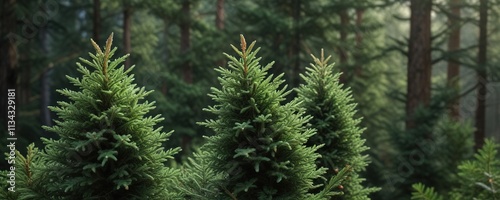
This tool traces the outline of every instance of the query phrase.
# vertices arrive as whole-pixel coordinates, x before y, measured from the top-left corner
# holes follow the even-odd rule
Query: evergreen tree
[[[240,58],[236,58],[226,54],[229,61],[229,67],[216,69],[221,75],[219,79],[222,88],[213,88],[210,95],[217,104],[205,110],[217,115],[217,118],[208,120],[201,124],[211,128],[216,134],[208,138],[208,142],[205,147],[212,161],[211,166],[216,172],[223,173],[222,189],[228,198],[245,200],[250,199],[324,199],[324,196],[333,195],[330,191],[332,185],[337,185],[339,180],[332,180],[322,192],[316,195],[310,194],[309,190],[320,186],[313,184],[313,180],[319,178],[326,172],[325,168],[317,168],[314,161],[320,156],[315,152],[323,145],[305,146],[308,138],[315,134],[314,129],[308,129],[304,126],[311,117],[303,115],[304,111],[299,107],[299,102],[295,101],[282,105],[286,95],[290,93],[285,87],[281,88],[283,74],[276,76],[268,75],[268,70],[272,67],[272,62],[263,67],[259,64],[260,58],[255,57],[259,49],[252,51],[255,44],[254,42],[247,47],[245,40],[241,35],[241,51],[232,46]]]
[[[500,179],[500,161],[498,157],[498,151],[499,145],[490,140],[485,140],[485,144],[474,156],[475,159],[462,162],[458,167],[458,181],[457,179],[458,186],[456,187],[450,192],[443,195],[438,194],[433,187],[428,187],[421,183],[414,184],[413,187],[412,199],[419,200],[440,200],[446,197],[445,199],[496,199],[500,198],[499,192],[497,191],[500,186],[497,181]]]
[[[93,45],[97,52],[90,55],[92,61],[80,58],[81,62],[95,69],[91,71],[77,62],[79,72],[84,76],[80,79],[67,76],[71,83],[78,87],[80,91],[74,91],[66,89],[58,90],[61,94],[68,97],[72,102],[58,102],[58,106],[50,107],[52,111],[56,112],[59,118],[52,127],[43,127],[47,130],[59,134],[60,140],[44,139],[46,153],[42,155],[45,166],[41,169],[41,173],[47,174],[46,187],[53,197],[65,199],[167,199],[171,191],[165,187],[171,184],[177,171],[165,167],[164,163],[180,150],[179,148],[164,150],[162,144],[172,134],[161,132],[162,127],[154,128],[157,123],[164,119],[159,115],[146,117],[147,113],[154,108],[154,102],[139,102],[151,92],[133,85],[134,75],[127,75],[134,67],[125,70],[123,66],[118,67],[129,55],[110,61],[117,48],[111,49],[112,35],[107,40],[104,52],[92,41]]]
[[[318,133],[309,138],[307,145],[311,146],[323,144],[325,145],[317,151],[322,156],[318,161],[318,165],[330,169],[325,178],[329,179],[342,168],[349,165],[352,169],[348,174],[348,179],[339,191],[343,191],[344,195],[335,198],[342,199],[368,199],[368,194],[377,190],[374,188],[366,188],[360,184],[365,180],[359,177],[358,173],[365,169],[368,163],[367,156],[361,154],[369,148],[364,145],[365,140],[360,138],[363,130],[359,125],[361,119],[354,116],[356,112],[355,107],[356,107],[349,89],[343,89],[343,84],[339,83],[340,73],[333,74],[333,64],[328,64],[329,57],[325,59],[322,50],[320,59],[312,56],[315,63],[308,67],[305,75],[301,74],[302,79],[306,82],[297,89],[298,95],[298,99],[302,102],[301,106],[306,110],[306,114],[313,117],[310,122],[312,127],[316,129]]]
[[[22,155],[19,151],[16,151],[15,157],[13,165],[15,174],[15,180],[11,181],[11,178],[12,171],[2,171],[1,176],[1,184],[0,199],[10,200],[25,199],[38,199],[36,200],[52,199],[48,191],[44,188],[45,182],[45,174],[38,172],[41,166],[40,157],[41,152],[38,148],[34,147],[33,143],[26,148],[27,150],[26,156]],[[14,190],[10,191],[8,188],[12,186]],[[11,182],[15,182],[15,185],[11,185]]]

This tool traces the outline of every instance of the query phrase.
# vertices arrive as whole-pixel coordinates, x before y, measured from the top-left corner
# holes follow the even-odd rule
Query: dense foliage
[[[179,148],[164,150],[161,143],[166,141],[172,132],[166,133],[162,132],[162,127],[155,127],[156,123],[164,119],[159,115],[153,116],[146,116],[147,112],[154,109],[154,102],[141,102],[151,91],[136,87],[133,75],[127,75],[133,68],[125,69],[119,66],[127,57],[126,56],[110,61],[117,48],[111,49],[112,35],[108,38],[104,52],[93,42],[96,53],[90,55],[92,61],[80,59],[82,63],[95,69],[91,71],[77,62],[79,72],[83,74],[82,78],[67,77],[79,90],[75,91],[66,89],[58,91],[69,98],[71,102],[58,102],[59,106],[50,108],[60,116],[53,127],[44,127],[49,131],[57,133],[61,139],[45,139],[45,153],[41,155],[43,159],[43,166],[39,171],[45,175],[45,188],[54,198],[111,199],[163,199],[168,197],[170,191],[166,188],[174,179],[176,171],[165,167],[165,162],[178,152]]]
[[[325,58],[322,50],[320,59],[313,56],[314,62],[310,67],[306,68],[306,73],[300,75],[306,82],[297,89],[298,95],[298,100],[302,102],[300,105],[305,109],[307,115],[311,115],[310,125],[317,130],[317,134],[310,137],[307,143],[308,146],[321,145],[325,145],[317,151],[322,156],[318,161],[319,166],[329,169],[326,178],[332,178],[343,167],[349,166],[353,169],[348,173],[349,181],[344,182],[343,189],[337,189],[345,194],[338,199],[368,199],[368,194],[377,190],[372,188],[366,188],[361,184],[364,179],[359,177],[359,172],[365,169],[368,163],[367,155],[361,155],[369,148],[364,145],[365,140],[360,138],[363,130],[359,125],[361,119],[355,117],[356,105],[353,101],[350,90],[342,88],[344,86],[339,83],[340,73],[333,74],[333,64],[327,63],[331,57]]]
[[[267,71],[271,68],[273,63],[270,63],[263,67],[259,63],[260,59],[256,55],[260,49],[254,49],[255,41],[247,47],[245,40],[241,35],[241,51],[233,47],[239,58],[227,55],[230,65],[226,68],[221,67],[216,70],[221,74],[220,80],[221,88],[212,88],[211,96],[217,104],[205,110],[215,114],[218,118],[208,120],[202,124],[208,126],[215,132],[214,136],[208,138],[207,149],[211,154],[212,166],[214,170],[225,174],[225,180],[222,186],[229,196],[239,199],[303,199],[312,198],[313,194],[307,193],[320,185],[313,185],[313,180],[320,178],[325,173],[326,169],[316,167],[315,160],[320,156],[316,151],[323,145],[306,146],[307,139],[315,134],[315,130],[304,127],[311,117],[303,115],[304,111],[298,107],[299,102],[295,101],[282,105],[286,95],[290,93],[285,87],[280,88],[283,82],[282,75],[274,76],[268,75]]]

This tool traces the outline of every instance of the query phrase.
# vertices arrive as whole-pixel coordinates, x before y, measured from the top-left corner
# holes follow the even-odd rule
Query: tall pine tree
[[[52,111],[56,112],[59,118],[52,127],[43,127],[47,130],[58,134],[60,138],[56,140],[44,139],[46,153],[42,155],[45,166],[41,171],[47,175],[46,186],[54,198],[73,199],[168,199],[171,191],[164,187],[172,183],[177,170],[166,168],[164,164],[176,153],[181,149],[177,148],[164,150],[162,144],[172,134],[162,132],[162,127],[157,128],[153,127],[164,118],[159,115],[146,117],[146,113],[155,108],[154,102],[142,101],[150,92],[136,86],[133,75],[128,75],[134,67],[125,70],[122,64],[129,55],[110,61],[117,48],[111,49],[113,34],[108,38],[104,51],[92,41],[96,54],[90,54],[91,61],[80,58],[81,62],[95,69],[91,71],[77,62],[79,72],[83,74],[83,78],[66,77],[80,90],[74,91],[66,89],[58,90],[61,94],[69,98],[71,102],[58,102],[58,106],[50,107]]]
[[[322,157],[318,161],[318,165],[322,167],[328,168],[327,179],[331,178],[340,169],[346,166],[351,166],[352,170],[347,173],[348,178],[344,183],[343,187],[338,188],[339,191],[343,191],[344,195],[336,197],[334,199],[369,199],[368,194],[377,190],[374,188],[367,188],[361,185],[364,179],[360,177],[358,173],[365,169],[368,163],[367,156],[361,154],[369,148],[365,146],[365,140],[360,137],[364,129],[359,126],[361,119],[355,117],[356,109],[356,105],[353,101],[352,95],[350,89],[343,89],[343,84],[339,83],[341,73],[333,74],[333,64],[328,64],[329,57],[325,59],[322,50],[320,59],[313,56],[314,62],[310,67],[306,68],[307,72],[300,75],[305,82],[297,89],[298,95],[298,100],[302,102],[301,106],[306,110],[306,114],[313,117],[310,123],[313,128],[317,129],[317,133],[308,139],[307,145],[312,146],[324,144],[318,151]]]
[[[241,51],[233,46],[240,59],[226,54],[229,61],[229,67],[215,69],[222,75],[219,79],[222,88],[213,88],[210,95],[217,104],[206,109],[217,116],[217,118],[208,120],[202,124],[212,129],[216,134],[208,138],[208,142],[204,148],[210,153],[212,169],[225,174],[225,179],[222,183],[222,188],[228,199],[252,200],[259,199],[323,199],[329,192],[330,187],[336,184],[330,184],[320,193],[316,195],[310,194],[310,190],[319,186],[313,185],[313,180],[320,178],[325,172],[324,168],[317,168],[314,161],[320,157],[315,151],[323,145],[317,145],[309,147],[305,146],[307,139],[315,134],[315,130],[304,127],[310,117],[304,116],[297,100],[284,105],[282,103],[290,92],[286,90],[286,86],[281,88],[283,74],[276,76],[268,75],[268,70],[272,67],[272,62],[263,67],[259,64],[260,58],[255,57],[259,49],[253,50],[254,42],[247,47],[245,40],[241,35]],[[332,179],[331,183],[339,180]]]

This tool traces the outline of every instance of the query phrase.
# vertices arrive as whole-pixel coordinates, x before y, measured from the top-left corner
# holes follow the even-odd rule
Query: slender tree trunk
[[[224,4],[224,0],[217,0],[216,9],[216,26],[218,30],[223,30],[224,28],[225,15]]]
[[[190,18],[190,1],[188,0],[184,0],[182,3],[182,21],[180,24],[181,37],[180,40],[180,49],[181,55],[187,55],[190,48],[190,23],[191,25]],[[184,81],[187,83],[192,83],[193,70],[189,60],[185,59],[185,60],[182,66],[183,76]]]
[[[100,37],[99,33],[100,33],[101,26],[100,11],[100,0],[93,0],[93,12],[94,10],[93,17],[93,40],[97,42],[99,42]]]
[[[48,62],[47,66],[40,76],[40,114],[41,124],[47,126],[52,126],[52,120],[50,112],[48,108],[50,104],[51,98],[51,87],[50,83],[52,71],[52,62]],[[48,55],[49,51],[48,34],[48,27],[46,26],[40,29],[40,39],[41,45],[44,55]],[[49,134],[51,133],[45,132]]]
[[[224,34],[223,31],[224,29],[225,17],[224,0],[217,0],[216,7],[216,17],[215,24],[221,36]],[[217,65],[220,66],[224,66],[224,65],[226,62],[226,60],[222,57],[217,61]]]
[[[132,11],[130,6],[126,5],[125,6],[123,13],[123,30],[123,37],[125,54],[130,54],[131,52],[131,19]],[[125,64],[125,69],[129,68],[130,66],[130,57],[126,59]]]
[[[364,13],[364,9],[358,9],[360,8],[356,9],[356,23],[355,21],[356,26],[358,29],[356,32],[356,51],[355,51],[357,55],[356,57],[360,57],[361,56],[363,47],[362,48],[363,38],[363,31],[361,30]],[[359,63],[356,67],[355,72],[355,76],[359,76],[358,77],[362,75],[362,65],[360,64]]]
[[[340,82],[342,83],[346,83],[347,81],[347,66],[348,57],[347,50],[345,49],[347,41],[348,31],[347,33],[347,28],[349,25],[349,21],[350,21],[347,9],[345,9],[339,12],[341,29],[340,27],[340,39],[339,37],[340,43],[338,48],[339,56],[339,62],[341,66],[343,74],[340,77]]]
[[[431,77],[431,16],[432,0],[411,0],[411,14],[409,47],[407,81],[407,91],[406,112],[407,116],[406,125],[407,130],[412,129],[418,126],[415,121],[414,118],[415,111],[418,106],[428,106],[430,101]]]
[[[6,120],[8,100],[7,99],[7,93],[8,89],[15,89],[17,85],[18,71],[18,54],[17,47],[14,41],[9,39],[7,36],[9,33],[18,34],[16,27],[16,17],[14,12],[14,8],[16,4],[16,0],[3,0],[1,4],[0,29],[0,96],[2,97],[0,100],[0,115],[3,115],[0,118],[1,127],[6,127],[7,122]]]
[[[478,63],[478,67],[477,76],[479,85],[477,97],[477,109],[475,114],[475,118],[476,130],[474,135],[475,141],[475,149],[476,151],[482,147],[484,143],[485,133],[485,119],[486,101],[487,91],[486,87],[488,82],[487,79],[487,71],[486,67],[487,61],[487,39],[488,5],[488,0],[480,0],[480,8],[479,12],[480,16],[479,25],[479,40]]]
[[[460,33],[461,25],[460,27],[461,7],[460,9],[461,0],[451,0],[450,2],[451,12],[449,16],[448,15],[449,24],[451,32],[448,41],[448,52],[452,53],[458,51],[460,48]],[[455,56],[448,60],[447,74],[447,78],[448,86],[453,88],[459,91],[459,84],[460,66]],[[459,107],[460,98],[458,97],[451,102],[450,103],[450,112],[449,114],[452,119],[457,120],[460,118]]]
[[[180,40],[180,48],[181,56],[187,57],[185,56],[189,53],[190,45],[190,26],[191,26],[190,7],[191,5],[190,0],[183,0],[182,5],[181,12],[182,16],[182,20],[180,24],[181,37]],[[190,62],[188,59],[184,59],[184,63],[182,64],[183,80],[187,83],[191,84],[193,81],[193,70]],[[181,140],[181,147],[186,153],[190,152],[191,135],[183,134]]]
[[[168,17],[164,16],[163,18],[164,30],[164,40],[167,41],[170,36],[169,33],[169,29],[170,25]],[[168,87],[166,81],[163,79],[161,83],[161,91],[163,95],[167,95],[168,91]],[[168,62],[170,58],[170,53],[168,49],[169,48],[165,48],[165,58],[166,58],[165,62]]]
[[[41,96],[41,101],[40,106],[41,111],[40,114],[42,125],[48,126],[52,126],[52,119],[48,107],[50,104],[50,97],[51,99],[50,92],[51,90],[50,83],[52,71],[51,65],[45,69],[41,75],[40,83],[41,87],[41,92],[40,90]]]
[[[293,78],[293,86],[298,86],[300,82],[299,76],[298,75],[300,71],[301,73],[300,58],[300,44],[301,40],[300,33],[300,29],[301,7],[301,0],[294,0],[293,5],[292,13],[293,23],[293,38],[291,48],[290,57],[289,57],[291,60],[292,70],[291,74]]]

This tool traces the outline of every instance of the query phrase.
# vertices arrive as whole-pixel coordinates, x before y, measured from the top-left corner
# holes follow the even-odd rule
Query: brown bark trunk
[[[5,0],[1,2],[1,6],[0,27],[0,94],[1,97],[0,102],[0,114],[3,116],[7,116],[7,110],[8,104],[7,93],[8,89],[15,89],[17,85],[18,72],[18,68],[17,63],[18,63],[17,46],[15,41],[11,40],[6,36],[10,33],[17,34],[16,23],[16,17],[14,12],[14,8],[16,4],[16,0]],[[6,127],[7,122],[6,117],[0,117],[0,123],[1,123],[0,127]]]
[[[190,8],[190,0],[183,0],[182,5],[181,12],[182,16],[182,20],[180,24],[181,37],[180,40],[180,48],[181,56],[185,57],[189,53],[190,45],[190,27],[191,23]],[[193,70],[190,61],[187,59],[185,59],[183,65],[182,63],[183,80],[187,83],[191,84],[193,81]],[[184,134],[181,139],[181,148],[186,151],[186,153],[190,151],[191,136]]]
[[[163,17],[164,28],[164,33],[165,41],[167,41],[169,37],[169,28],[170,26],[168,18],[166,17],[167,16]],[[167,95],[168,91],[167,83],[164,79],[161,83],[161,91],[163,95]],[[166,48],[165,57],[168,58],[164,61],[168,62],[168,60],[171,56],[169,50],[168,52],[168,48]]]
[[[364,10],[362,9],[356,9],[356,23],[355,21],[356,26],[358,29],[356,33],[356,51],[358,55],[357,57],[361,55],[363,47],[362,48],[363,38],[363,31],[361,30],[364,13]],[[359,64],[357,66],[356,64],[355,75],[355,76],[359,76],[358,77],[362,75],[362,66],[363,65]]]
[[[224,0],[217,0],[216,9],[216,17],[215,24],[221,35],[224,34],[223,31],[224,29],[225,17]],[[217,65],[220,66],[224,66],[225,61],[226,62],[224,58],[220,58],[217,62]]]
[[[100,23],[101,19],[100,18],[100,0],[93,0],[93,12],[94,10],[93,17],[93,40],[99,43],[99,42],[100,34],[99,36],[101,24]]]
[[[300,35],[300,30],[301,0],[294,0],[294,2],[292,14],[293,20],[293,37],[291,49],[290,56],[292,68],[291,74],[293,78],[293,85],[294,87],[299,85],[300,81],[299,75],[298,74],[302,71],[300,68],[300,44],[301,40]]]
[[[448,41],[448,52],[451,53],[458,51],[460,48],[460,19],[461,15],[460,0],[451,0],[450,3],[451,10],[451,14],[448,16],[449,24],[451,32]],[[448,60],[447,75],[447,80],[448,86],[453,88],[459,91],[459,82],[460,66],[457,61],[456,56],[454,56]],[[451,118],[458,121],[460,117],[459,108],[460,97],[458,97],[452,101],[449,106],[450,110],[449,114]]]
[[[180,25],[181,36],[180,40],[180,49],[181,55],[185,56],[188,53],[190,46],[190,2],[189,0],[184,0],[182,3],[182,21]],[[186,59],[183,64],[182,67],[183,74],[183,78],[186,83],[192,83],[193,80],[192,75],[193,71],[190,62]]]
[[[479,39],[478,62],[478,67],[477,75],[479,87],[477,97],[477,109],[475,114],[475,118],[476,130],[474,135],[475,141],[475,149],[476,151],[482,147],[484,143],[485,133],[485,121],[486,99],[487,91],[486,87],[488,82],[487,79],[487,71],[486,67],[487,55],[487,39],[488,5],[488,0],[480,0],[480,8],[479,12],[480,16],[479,25]]]
[[[347,41],[348,31],[347,33],[347,28],[349,24],[349,16],[347,10],[348,9],[345,9],[339,12],[341,29],[340,27],[340,39],[339,37],[340,43],[338,48],[339,56],[339,62],[341,66],[342,71],[342,75],[340,77],[340,82],[342,83],[346,83],[347,81],[347,68],[348,55],[345,48]]]
[[[223,30],[224,28],[225,13],[224,10],[224,0],[217,0],[216,9],[216,26],[218,30]]]
[[[124,26],[123,29],[123,34],[124,48],[125,54],[130,54],[131,50],[131,18],[132,12],[131,7],[126,5],[123,12],[123,22]],[[125,69],[129,68],[130,66],[130,57],[126,59],[125,64]]]
[[[411,11],[410,32],[407,79],[407,91],[406,112],[407,116],[406,125],[407,130],[412,129],[418,126],[414,120],[414,116],[416,108],[421,105],[427,107],[430,101],[431,75],[431,14],[432,0],[411,0],[411,5],[410,7]]]

